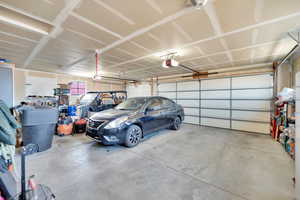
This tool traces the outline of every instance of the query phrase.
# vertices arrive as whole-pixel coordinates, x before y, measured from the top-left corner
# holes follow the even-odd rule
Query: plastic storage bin
[[[22,133],[23,131],[22,137],[24,145],[27,145],[31,143],[36,144],[37,144],[39,148],[39,152],[44,151],[52,147],[53,136],[55,132],[56,125],[58,118],[58,111],[57,109],[47,108],[40,108],[38,109],[34,109],[24,110],[21,117],[22,121]]]

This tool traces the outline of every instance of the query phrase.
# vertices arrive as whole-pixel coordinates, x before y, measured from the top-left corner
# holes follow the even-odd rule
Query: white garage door
[[[151,96],[151,87],[149,83],[142,83],[144,84],[136,85],[127,85],[126,89],[127,91],[128,98],[135,97]]]
[[[171,99],[183,106],[186,114],[185,122],[193,124],[231,129],[253,132],[268,134],[269,130],[270,119],[271,101],[273,93],[273,76],[270,74],[265,74],[261,75],[210,79],[198,81],[194,81],[170,83],[165,83],[159,84],[158,91],[160,96],[163,96]]]

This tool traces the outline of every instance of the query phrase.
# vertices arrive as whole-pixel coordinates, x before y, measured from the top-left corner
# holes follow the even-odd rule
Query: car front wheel
[[[172,126],[170,128],[173,130],[179,130],[181,125],[181,119],[178,117],[176,117],[173,122]]]
[[[139,143],[142,136],[142,131],[140,127],[136,125],[131,125],[128,129],[126,133],[125,144],[125,146],[129,147],[133,147],[137,145]]]

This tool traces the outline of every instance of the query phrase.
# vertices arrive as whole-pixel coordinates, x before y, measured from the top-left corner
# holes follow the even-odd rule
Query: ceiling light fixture
[[[50,34],[49,33],[43,30],[27,24],[15,20],[2,15],[0,15],[0,20],[6,23],[7,23],[17,26],[30,30],[36,32],[46,35]]]

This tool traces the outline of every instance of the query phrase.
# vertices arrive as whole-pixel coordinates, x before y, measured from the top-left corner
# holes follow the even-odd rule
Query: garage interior
[[[7,147],[12,148],[10,165],[5,172],[0,165],[0,198],[8,200],[7,193],[16,195],[21,191],[24,148],[30,139],[47,140],[38,132],[33,135],[33,126],[48,124],[54,127],[45,150],[26,156],[26,190],[33,189],[30,180],[46,186],[59,199],[94,199],[121,200],[125,199],[220,200],[300,200],[300,153],[299,112],[298,105],[300,93],[300,0],[88,0],[0,0],[0,162],[7,163]],[[83,117],[81,103],[86,98],[99,98],[100,94],[103,104],[113,101],[118,104],[128,98],[158,96],[165,97],[182,106],[186,115],[180,130],[162,129],[145,136],[137,147],[129,148],[119,145],[106,146],[95,141],[85,135],[86,127],[92,114],[99,111],[94,110]],[[9,139],[3,120],[16,119],[17,124],[8,123],[13,132]],[[7,117],[3,104],[14,112]],[[29,200],[38,193],[27,191]],[[54,110],[60,114],[52,121]],[[29,107],[33,114],[24,115]],[[7,183],[7,174],[12,177]]]

